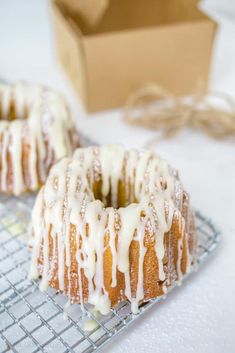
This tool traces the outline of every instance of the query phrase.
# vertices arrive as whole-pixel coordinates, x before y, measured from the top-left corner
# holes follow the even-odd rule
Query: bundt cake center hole
[[[17,107],[15,101],[13,97],[11,98],[7,107],[4,107],[1,101],[1,96],[0,99],[0,120],[8,121],[21,120],[27,120],[28,116],[28,110],[26,106],[25,106],[20,110],[24,113],[19,114],[17,111]]]
[[[107,196],[102,195],[102,182],[101,180],[97,182],[94,182],[93,187],[94,198],[103,202],[106,208],[107,207],[112,207],[117,209],[122,207],[126,207],[133,203],[138,203],[138,201],[135,196],[133,190],[129,190],[129,189],[124,183],[124,182],[119,180],[117,188],[113,188],[111,182],[109,188],[109,192]]]

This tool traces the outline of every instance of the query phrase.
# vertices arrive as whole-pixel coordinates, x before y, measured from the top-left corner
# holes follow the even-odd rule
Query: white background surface
[[[222,241],[216,253],[197,274],[193,275],[183,286],[174,291],[167,299],[145,314],[138,322],[133,324],[127,331],[119,336],[102,351],[106,352],[125,353],[143,352],[176,353],[194,352],[207,353],[235,353],[235,200],[235,140],[218,142],[209,139],[198,132],[186,130],[172,140],[160,142],[156,149],[161,154],[180,170],[184,183],[191,195],[193,205],[211,218],[221,229],[223,236]],[[127,126],[121,123],[119,111],[102,113],[86,118],[68,82],[56,60],[53,45],[53,35],[51,26],[48,2],[43,0],[0,0],[0,77],[12,80],[23,79],[35,82],[45,83],[60,90],[65,93],[77,117],[79,126],[82,131],[98,142],[109,143],[121,142],[128,147],[141,147],[155,133]],[[203,6],[222,24],[218,32],[212,67],[211,87],[228,92],[235,97],[235,0],[218,1],[210,0]]]

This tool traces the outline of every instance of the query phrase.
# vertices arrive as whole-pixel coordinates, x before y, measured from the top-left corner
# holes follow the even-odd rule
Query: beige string
[[[191,126],[200,129],[209,136],[215,138],[224,138],[235,134],[235,104],[233,99],[228,95],[224,93],[211,91],[206,94],[200,93],[186,97],[182,97],[178,98],[168,91],[156,84],[148,84],[131,94],[128,98],[124,108],[124,114],[123,118],[125,122],[135,125],[153,130],[158,130],[162,132],[160,138],[173,136],[184,127]],[[159,136],[157,136],[146,145],[151,145],[159,140]]]

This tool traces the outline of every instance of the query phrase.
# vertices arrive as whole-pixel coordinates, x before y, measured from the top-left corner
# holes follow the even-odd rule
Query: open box
[[[150,82],[155,82],[174,93],[178,95],[187,94],[195,92],[200,84],[200,89],[206,89],[207,87],[212,47],[216,30],[216,23],[198,9],[196,0],[110,0],[101,18],[95,26],[89,26],[76,8],[77,0],[53,0],[52,5],[56,37],[56,45],[59,58],[73,85],[87,111],[92,112],[122,106],[131,92]]]

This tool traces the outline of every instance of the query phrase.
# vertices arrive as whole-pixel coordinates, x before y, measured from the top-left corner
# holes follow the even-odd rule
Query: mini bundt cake
[[[77,149],[72,158],[65,158],[52,167],[47,182],[40,190],[32,215],[32,261],[29,277],[35,279],[41,277],[40,289],[45,291],[49,285],[68,296],[71,302],[92,304],[104,315],[119,302],[127,299],[131,302],[132,310],[135,314],[141,302],[163,295],[174,282],[179,281],[195,261],[197,244],[193,213],[189,207],[189,197],[183,188],[176,171],[169,167],[166,161],[150,151],[139,152],[135,150],[126,151],[120,146],[93,147]]]
[[[73,150],[79,146],[78,137],[67,107],[62,96],[58,93],[52,90],[42,86],[31,85],[23,83],[17,83],[12,85],[0,84],[0,192],[4,192],[17,195],[26,191],[34,191],[45,181],[51,166],[62,157],[72,155]]]

